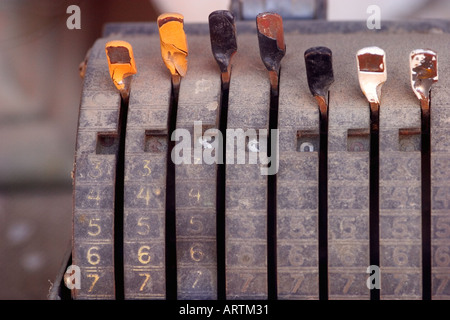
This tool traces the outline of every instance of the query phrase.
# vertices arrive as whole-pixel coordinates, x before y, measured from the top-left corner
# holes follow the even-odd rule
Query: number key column
[[[177,255],[178,299],[217,299],[216,212],[216,162],[214,158],[217,154],[219,145],[219,138],[215,133],[217,115],[219,110],[221,83],[219,70],[211,52],[209,37],[192,35],[188,37],[189,53],[189,69],[186,76],[181,81],[177,120],[177,130],[182,130],[190,136],[187,147],[191,147],[191,153],[187,155],[183,154],[189,162],[176,165],[176,203]],[[186,146],[184,138],[180,138],[179,144]],[[183,153],[189,151],[185,149]]]
[[[389,83],[383,87],[382,101],[380,111],[380,215],[379,219],[380,235],[380,263],[381,285],[380,295],[381,299],[421,299],[422,295],[421,240],[421,181],[420,124],[420,104],[411,88],[409,80],[408,56],[398,49],[407,47],[408,40],[398,37],[393,47],[385,47],[386,52]]]
[[[439,78],[438,82],[433,85],[431,92],[431,195],[431,243],[432,289],[432,299],[441,299],[450,300],[450,138],[450,80],[447,75],[450,73],[450,63],[447,56],[448,48],[448,37],[441,36],[432,44],[427,43],[427,45],[438,53],[438,60]]]
[[[116,90],[109,74],[105,48],[106,41],[98,40],[94,45],[91,51],[85,77],[79,116],[79,129],[77,135],[75,162],[73,174],[74,196],[73,221],[73,240],[72,263],[80,267],[81,275],[80,289],[75,289],[72,293],[74,299],[115,299],[114,258],[114,200],[116,165],[118,146],[118,134],[120,102],[120,95]]]
[[[298,42],[298,37],[287,34],[286,41],[288,48],[288,53],[283,59],[280,80],[279,115],[279,127],[280,131],[279,152],[280,165],[277,177],[277,250],[278,299],[319,299],[319,289],[318,262],[319,258],[318,245],[318,198],[319,128],[319,111],[315,100],[309,91],[306,76],[304,59],[300,59],[300,55],[291,53],[302,53],[307,49],[308,42],[303,38]]]
[[[332,43],[327,46],[333,51],[333,61],[335,81],[330,89],[329,102],[328,171],[328,273],[329,299],[369,299],[370,295],[369,290],[366,286],[367,275],[366,270],[369,265],[369,127],[370,116],[368,104],[358,85],[357,72],[355,54],[363,46],[366,41],[360,38],[356,39],[354,35],[350,36],[342,35],[337,42],[351,44],[344,47],[338,46],[340,50],[333,50],[336,45]]]
[[[261,163],[257,162],[250,163],[250,158],[258,159],[259,147],[256,134],[244,139],[235,138],[227,135],[226,192],[226,291],[227,299],[266,299],[268,294],[267,283],[267,176],[261,175]],[[239,137],[239,129],[243,133],[252,133],[257,134],[259,129],[268,129],[268,123],[270,92],[269,77],[259,55],[256,35],[241,34],[238,38],[238,52],[234,60],[230,88],[228,123],[228,131],[236,133]],[[245,158],[245,163],[237,163],[239,154],[243,154]]]
[[[130,39],[134,51],[138,72],[133,79],[130,98],[125,151],[124,208],[124,275],[125,299],[164,299],[166,295],[165,252],[165,196],[167,148],[167,116],[170,97],[171,83],[170,76],[161,59],[159,37],[143,37]]]

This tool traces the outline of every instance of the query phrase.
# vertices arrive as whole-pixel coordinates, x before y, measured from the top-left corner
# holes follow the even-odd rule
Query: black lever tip
[[[330,86],[334,81],[333,69],[332,62],[332,52],[329,48],[325,47],[312,47],[305,51],[304,58],[305,56],[305,63],[309,88],[311,92],[315,96],[319,96],[326,97],[328,91]]]
[[[231,59],[237,50],[235,19],[233,13],[227,10],[219,10],[212,12],[209,16],[209,25],[211,46],[214,57],[219,65],[221,72],[227,72],[230,64]]]

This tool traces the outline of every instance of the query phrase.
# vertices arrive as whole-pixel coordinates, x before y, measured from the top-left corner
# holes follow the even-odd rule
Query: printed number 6
[[[91,265],[96,265],[100,263],[100,257],[98,253],[94,253],[91,251],[97,250],[98,252],[99,248],[100,247],[95,246],[90,248],[89,249],[87,253],[87,257],[88,261]]]
[[[141,247],[140,247],[138,251],[138,260],[143,264],[147,264],[151,261],[151,257],[149,252],[147,252],[150,250],[150,246],[145,245]],[[148,251],[144,251],[145,250],[146,250]]]

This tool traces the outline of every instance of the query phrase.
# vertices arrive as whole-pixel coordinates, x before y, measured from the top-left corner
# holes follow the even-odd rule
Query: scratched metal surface
[[[178,299],[217,299],[216,209],[216,166],[215,162],[208,164],[209,160],[214,160],[215,152],[211,153],[218,140],[213,131],[217,127],[216,122],[219,110],[221,83],[219,69],[211,53],[209,37],[192,36],[188,38],[189,56],[188,74],[181,80],[177,119],[177,129],[187,130],[191,135],[191,140],[188,146],[193,148],[191,154],[187,156],[191,163],[176,165],[176,198]],[[194,121],[202,121],[198,125],[194,127]]]
[[[123,226],[124,246],[124,286],[126,299],[164,299],[166,295],[165,278],[165,198],[167,143],[167,115],[170,97],[171,83],[170,74],[163,64],[161,59],[159,46],[159,38],[130,37],[125,39],[133,46],[138,73],[133,78],[129,104],[125,150],[124,197],[124,222]]]
[[[369,299],[366,270],[369,265],[369,107],[359,87],[356,69],[355,51],[366,46],[377,45],[386,51],[388,79],[382,90],[380,122],[380,242],[381,294],[382,299],[421,299],[420,155],[417,135],[407,135],[399,129],[420,128],[419,102],[409,86],[409,51],[422,47],[437,50],[439,57],[439,82],[432,88],[432,293],[434,299],[450,299],[450,191],[449,186],[450,154],[449,131],[450,107],[448,103],[450,62],[446,58],[450,43],[448,34],[406,34],[404,30],[399,33],[311,34],[286,34],[287,53],[282,63],[280,85],[280,170],[278,176],[278,299],[318,299],[317,214],[317,152],[304,152],[315,148],[318,119],[317,107],[307,88],[303,52],[311,46],[324,45],[332,49],[335,81],[330,89],[329,116],[328,282],[330,299]],[[74,261],[82,267],[83,281],[90,285],[78,292],[80,298],[114,298],[112,237],[115,155],[96,154],[97,133],[117,130],[119,96],[109,80],[102,39],[94,48],[86,77],[81,106],[74,183]],[[158,227],[163,232],[163,209],[152,207],[155,199],[147,190],[164,189],[165,156],[153,144],[165,128],[170,80],[160,58],[158,36],[143,36],[138,40],[129,39],[135,49],[138,71],[133,83],[127,131],[126,184],[125,218],[125,228],[142,215],[160,223]],[[267,298],[266,223],[267,178],[260,174],[260,164],[228,164],[227,168],[226,209],[226,262],[228,299]],[[177,166],[177,188],[179,256],[179,297],[190,298],[214,295],[214,260],[202,260],[207,266],[191,259],[213,255],[214,231],[209,227],[201,236],[188,233],[197,230],[204,213],[210,213],[208,225],[213,222],[214,205],[210,205],[215,197],[215,166]],[[228,128],[266,129],[269,101],[269,84],[267,72],[259,57],[256,34],[238,34],[238,51],[233,61]],[[218,97],[219,73],[213,61],[207,36],[191,37],[192,58],[187,77],[182,81],[178,126],[192,128],[194,120],[203,120],[204,126],[215,126],[214,104]],[[163,252],[148,264],[149,269],[133,270],[139,263],[125,265],[126,290],[131,298],[164,298],[163,279],[158,281],[158,296],[141,293],[147,272],[153,272],[157,260],[164,261]],[[125,256],[139,257],[139,243],[153,247],[155,243],[163,244],[163,235],[137,239],[135,228],[125,248]],[[191,286],[204,275],[203,270],[208,270],[210,282],[197,291]],[[99,254],[103,263],[92,266],[88,260],[88,250],[94,246],[99,248],[89,253],[91,263]],[[210,80],[214,90],[201,92],[202,99],[196,99],[195,89],[202,91]],[[146,254],[145,247],[140,258],[154,258],[154,253]],[[92,292],[88,292],[96,274],[99,278]],[[195,52],[208,62],[204,65],[193,56]],[[101,235],[92,236],[97,230],[96,223],[103,229]],[[140,224],[142,231],[146,228],[144,219]]]

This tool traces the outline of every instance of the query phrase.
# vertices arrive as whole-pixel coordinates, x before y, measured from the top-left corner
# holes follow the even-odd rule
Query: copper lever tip
[[[412,88],[419,100],[428,100],[432,84],[438,81],[438,61],[436,52],[428,49],[418,49],[412,51],[410,55],[410,66],[411,82]]]
[[[282,18],[279,14],[267,12],[258,14],[256,18],[257,30],[260,51],[260,55],[264,64],[269,71],[272,90],[278,88],[278,74],[280,69],[281,61],[285,54],[286,50],[284,39],[283,23]]]
[[[379,104],[381,96],[381,88],[387,78],[385,58],[385,52],[381,49],[377,47],[367,47],[358,51],[356,56],[357,60],[358,76],[361,89],[369,102]]]

